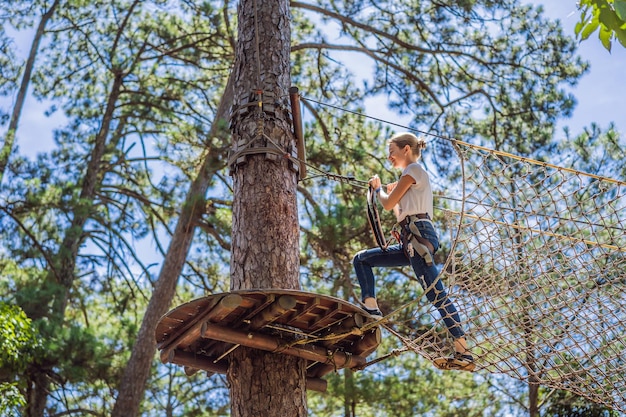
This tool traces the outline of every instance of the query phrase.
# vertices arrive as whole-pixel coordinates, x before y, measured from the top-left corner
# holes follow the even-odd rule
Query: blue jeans
[[[430,302],[437,308],[447,327],[454,338],[459,338],[465,336],[460,324],[460,318],[455,306],[449,298],[442,282],[438,277],[438,271],[435,265],[428,266],[422,257],[417,254],[410,259],[400,245],[392,245],[385,251],[379,248],[368,249],[357,253],[353,259],[353,264],[361,289],[362,300],[369,297],[375,297],[375,278],[372,271],[372,267],[398,267],[411,265]],[[417,226],[422,236],[431,242],[436,251],[439,246],[438,238],[432,224],[426,221],[418,221]]]

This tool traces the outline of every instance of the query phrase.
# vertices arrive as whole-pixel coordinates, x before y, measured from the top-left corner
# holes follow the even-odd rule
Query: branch
[[[41,254],[45,260],[51,270],[53,274],[57,279],[60,283],[60,277],[58,272],[55,268],[55,265],[53,261],[49,256],[47,252],[43,246],[39,242],[26,226],[16,217],[8,210],[4,207],[0,205],[0,210],[6,213],[19,227],[30,239]]]
[[[335,45],[323,43],[303,43],[292,47],[292,51],[295,51],[303,49],[323,49],[349,51],[356,52],[360,52],[370,57],[377,62],[383,63],[384,64],[405,76],[408,80],[417,83],[422,89],[426,91],[433,101],[442,109],[449,105],[442,104],[435,94],[422,79],[418,78],[412,73],[386,59],[380,57],[367,48],[347,45]]]
[[[397,37],[369,25],[366,25],[339,14],[317,6],[305,3],[294,1],[290,2],[291,7],[304,9],[316,12],[332,18],[354,27],[361,29],[368,33],[374,34],[391,41],[395,44],[409,50],[431,55],[440,55],[463,56],[467,57],[485,66],[495,64],[483,60],[473,55],[460,51],[440,49],[430,49],[421,47],[404,41]]]

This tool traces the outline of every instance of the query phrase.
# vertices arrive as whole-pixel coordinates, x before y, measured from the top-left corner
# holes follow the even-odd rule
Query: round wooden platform
[[[381,334],[375,320],[357,306],[335,297],[293,290],[274,289],[260,290],[243,290],[211,295],[180,305],[163,316],[157,326],[155,335],[162,362],[184,365],[187,371],[204,370],[211,372],[225,373],[228,367],[228,354],[240,346],[245,346],[281,354],[287,354],[307,359],[307,388],[324,391],[326,382],[318,379],[328,373],[341,368],[359,368],[366,364],[366,357],[376,349],[380,342]]]

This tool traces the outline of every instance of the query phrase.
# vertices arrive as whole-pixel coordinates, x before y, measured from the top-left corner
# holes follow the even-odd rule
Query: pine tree
[[[290,168],[290,161],[271,153],[249,154],[245,163],[234,167],[233,190],[233,219],[231,261],[231,289],[274,288],[299,289],[299,231],[296,198],[297,173]],[[262,2],[255,0],[245,0],[238,3],[238,34],[234,75],[234,94],[235,116],[233,123],[233,149],[240,149],[257,146],[276,147],[279,152],[290,154],[295,145],[289,115],[282,100],[288,93],[290,85],[290,13],[288,1]],[[238,417],[264,415],[306,416],[305,361],[299,358],[259,351],[241,347],[231,354],[228,373],[231,396],[231,416]]]

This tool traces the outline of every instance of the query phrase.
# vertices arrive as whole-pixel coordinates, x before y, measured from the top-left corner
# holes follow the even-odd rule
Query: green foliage
[[[430,362],[413,354],[407,354],[386,360],[384,364],[370,367],[363,371],[353,373],[345,370],[328,377],[329,385],[327,393],[309,393],[310,415],[318,417],[366,416],[371,417],[387,416],[408,417],[420,415],[438,417],[466,416],[471,417],[498,415],[499,406],[493,402],[493,394],[489,392],[489,388],[469,373],[443,372],[434,368]],[[345,401],[343,405],[341,399]]]
[[[624,140],[613,123],[604,129],[595,124],[584,128],[582,132],[572,137],[570,131],[566,128],[564,137],[559,144],[560,164],[564,166],[570,166],[584,172],[624,181],[626,177],[626,167],[622,162],[626,156]]]
[[[202,211],[174,303],[229,289],[229,257],[232,193],[227,169],[229,136],[209,137],[210,126],[232,64],[236,13],[233,2],[96,1],[62,1],[38,58],[31,92],[50,105],[46,114],[62,113],[65,121],[54,129],[55,149],[31,159],[15,154],[0,192],[0,266],[2,299],[18,303],[44,338],[31,362],[53,380],[47,405],[49,415],[83,407],[101,415],[110,414],[120,376],[128,360],[160,267],[191,180],[197,177],[205,157],[209,154],[209,192],[192,207]],[[380,97],[400,114],[411,117],[410,126],[527,154],[550,150],[554,121],[570,112],[575,102],[561,87],[575,82],[588,67],[575,54],[575,44],[536,10],[511,2],[474,1],[432,3],[405,0],[375,3],[373,8],[360,1],[321,3],[322,10],[293,5],[292,82],[302,90],[308,163],[324,171],[365,180],[377,172],[388,183],[398,175],[385,165],[386,141],[394,129],[362,119],[366,102]],[[309,394],[311,411],[318,416],[363,415],[497,415],[504,400],[471,374],[441,373],[415,354],[405,354],[349,376],[331,375],[328,394]],[[357,251],[374,245],[365,216],[364,190],[309,170],[309,177],[299,184],[302,288],[355,300],[358,292],[350,261]],[[161,364],[155,357],[141,415],[227,415],[228,395],[223,376],[188,375],[179,367]],[[409,300],[422,298],[422,290],[406,271],[394,270],[378,275],[387,311]],[[458,177],[455,151],[444,142],[431,143],[427,163],[438,175],[442,189],[453,189]],[[92,195],[83,193],[87,166],[98,138],[104,144]],[[58,259],[71,248],[78,248],[69,285],[60,285],[54,274]],[[19,2],[19,13],[8,14],[3,23],[32,28],[37,17],[27,2]],[[418,319],[409,323],[417,331],[432,324],[428,302],[417,304]],[[52,299],[68,297],[62,320],[51,321]],[[401,346],[387,334],[378,355]],[[394,222],[391,214],[383,212],[385,229]],[[72,223],[77,216],[85,216],[85,223],[72,229]],[[349,113],[318,104],[315,100],[355,112]],[[114,109],[109,120],[102,117],[110,102]],[[62,243],[70,232],[76,237],[67,248]],[[22,372],[17,387],[24,387],[29,377]],[[374,73],[363,76],[362,68],[372,68]],[[113,92],[116,79],[122,84]]]
[[[21,394],[17,386],[17,383],[8,383],[0,382],[0,414],[6,417],[18,417],[21,415],[19,411],[26,403],[25,398]]]
[[[32,355],[39,344],[38,332],[33,327],[31,321],[20,307],[0,301],[0,322],[2,322],[2,327],[0,327],[0,367],[3,371],[10,370],[14,372],[18,372],[22,371],[30,364],[33,359]]]
[[[53,327],[48,323],[40,321],[40,334],[46,335],[45,344],[45,352],[38,359],[43,362],[50,360],[54,361],[60,375],[66,383],[74,383],[88,379],[107,379],[108,371],[111,365],[106,346],[99,338],[94,329],[84,327],[77,325],[68,326],[63,328]]]
[[[18,416],[20,408],[25,405],[26,401],[20,390],[17,382],[6,382],[14,379],[14,375],[23,372],[37,357],[36,351],[40,351],[40,339],[39,334],[33,326],[31,321],[26,315],[22,309],[17,306],[0,301],[0,338],[0,414],[4,416]]]
[[[559,390],[549,397],[549,402],[544,409],[543,415],[554,417],[619,417],[620,413],[617,411],[599,404],[589,403],[583,398],[572,394],[566,391]]]
[[[583,0],[578,3],[581,10],[580,20],[575,27],[575,33],[578,39],[582,41],[588,39],[591,34],[598,31],[598,36],[603,46],[610,52],[612,47],[613,40],[617,39],[622,46],[626,47],[626,0]]]
[[[15,54],[11,47],[12,44],[5,31],[4,27],[0,27],[0,96],[6,95],[15,88],[19,70],[16,64],[16,59]],[[7,115],[0,113],[0,123],[3,124],[6,122],[6,117]]]

